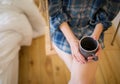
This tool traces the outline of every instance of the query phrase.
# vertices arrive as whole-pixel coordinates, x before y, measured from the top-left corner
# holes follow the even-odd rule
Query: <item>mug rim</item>
[[[90,36],[84,36],[80,39],[79,43],[79,47],[81,48],[86,52],[93,52],[97,50],[98,48],[99,43],[96,39],[95,41],[97,42],[97,47],[93,50],[85,50],[80,44],[81,44],[81,40],[82,40],[87,37],[89,37],[93,39],[95,39]]]

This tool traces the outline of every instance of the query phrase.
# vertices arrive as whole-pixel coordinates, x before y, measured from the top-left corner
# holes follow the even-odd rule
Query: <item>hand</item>
[[[98,49],[95,55],[96,56],[99,56],[102,49],[100,43],[98,46]],[[94,58],[95,57],[91,56],[87,58],[88,60],[88,62],[94,59]],[[90,36],[92,37],[96,40],[98,39],[94,36]],[[98,58],[99,58],[100,57],[98,57]]]
[[[83,64],[84,63],[86,63],[86,61],[84,57],[80,54],[79,47],[79,41],[73,33],[68,23],[67,22],[64,22],[60,25],[60,29],[63,33],[67,40],[70,45],[73,58],[74,59],[75,59],[79,62]]]
[[[92,37],[96,40],[98,40],[103,30],[103,25],[100,23],[98,23],[95,27],[95,28],[91,36]],[[102,50],[100,45],[99,43],[99,47],[98,50],[95,55],[98,56],[99,56],[101,50]],[[93,56],[89,57],[88,56],[88,61],[93,60]]]
[[[75,40],[70,42],[70,45],[73,59],[77,59],[75,60],[81,63],[81,64],[85,64],[86,62],[85,58],[82,56],[79,50],[79,40],[77,39]]]

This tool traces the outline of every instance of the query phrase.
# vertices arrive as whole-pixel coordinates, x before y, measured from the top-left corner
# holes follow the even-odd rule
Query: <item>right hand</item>
[[[80,40],[76,39],[75,40],[70,42],[71,51],[73,59],[74,59],[82,64],[85,64],[86,62],[85,58],[82,56],[79,50],[79,41]]]

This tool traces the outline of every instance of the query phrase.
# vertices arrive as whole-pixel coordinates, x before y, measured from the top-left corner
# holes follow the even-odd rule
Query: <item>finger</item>
[[[72,53],[72,58],[74,58],[74,55]]]
[[[90,59],[86,62],[91,62],[95,60],[92,59]]]
[[[99,56],[100,53],[102,49],[100,45],[99,46],[98,50],[95,55],[98,56]]]
[[[87,62],[93,61],[94,56],[93,58],[93,56],[89,56],[87,59]]]
[[[91,37],[95,40],[97,40],[97,37],[95,36]]]
[[[74,59],[78,62],[82,64],[85,64],[85,62],[81,59],[77,56],[79,55],[74,55]]]
[[[76,52],[75,51],[73,55],[75,59],[79,62],[83,59],[85,58],[83,57],[81,57],[81,55],[79,51],[77,49]]]
[[[93,56],[90,56],[86,59],[90,60],[93,60]]]
[[[90,36],[95,40],[97,40],[97,37],[93,35]]]
[[[85,57],[79,52],[78,51],[78,55],[80,59],[85,60]]]
[[[86,61],[84,57],[80,54],[78,52],[78,56],[81,62],[82,61],[84,63],[86,63]]]
[[[75,58],[79,61],[77,62],[81,62],[81,60],[77,54],[76,53]]]
[[[79,62],[79,58],[78,60],[77,57],[74,55],[72,55],[73,59],[74,59],[78,62]]]
[[[79,63],[84,64],[87,62],[83,62],[83,60],[80,60]]]
[[[90,61],[97,61],[98,60],[98,56],[91,56],[93,57],[88,57],[87,61],[88,59],[88,63]]]

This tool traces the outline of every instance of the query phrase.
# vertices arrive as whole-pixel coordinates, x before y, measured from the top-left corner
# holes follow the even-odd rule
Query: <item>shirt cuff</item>
[[[59,12],[59,13],[54,16],[55,17],[50,17],[50,21],[53,23],[50,25],[54,26],[54,30],[58,29],[60,25],[64,22],[67,22],[68,20],[68,18],[66,14],[64,13]]]
[[[58,28],[63,22],[67,22],[68,20],[68,18],[66,14],[64,13],[62,14],[58,14],[56,18],[57,18],[58,24]]]
[[[99,10],[99,12],[97,12],[94,18],[90,20],[90,24],[94,26],[95,26],[99,23],[102,23],[103,27],[103,32],[107,30],[112,24],[112,22],[110,21],[106,12],[102,10]]]

